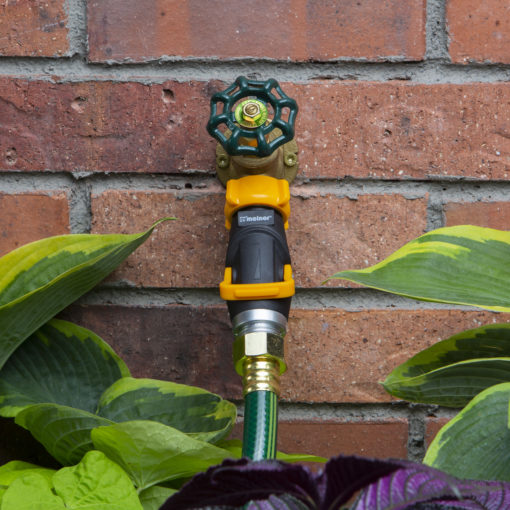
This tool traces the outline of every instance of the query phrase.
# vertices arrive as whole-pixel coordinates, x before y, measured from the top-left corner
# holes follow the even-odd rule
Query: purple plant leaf
[[[311,507],[301,501],[287,495],[281,496],[270,496],[267,500],[250,502],[247,506],[243,507],[246,510],[309,510]]]
[[[227,459],[221,465],[211,468],[206,472],[196,476],[177,493],[168,499],[160,510],[186,510],[194,508],[219,507],[234,507],[247,504],[251,502],[268,500],[272,496],[289,496],[305,504],[304,508],[318,508],[319,497],[314,478],[308,469],[299,465],[287,464],[277,461],[251,462],[246,459],[236,460]]]
[[[505,510],[510,508],[510,483],[498,481],[479,481],[477,480],[469,481],[470,480],[461,482],[461,493],[466,503],[470,501],[474,503],[474,506],[465,508],[472,508],[488,510]]]
[[[510,483],[461,480],[428,466],[401,460],[381,460],[340,456],[330,460],[321,474],[314,475],[306,468],[277,461],[251,462],[246,459],[225,461],[219,466],[211,468],[205,473],[196,476],[177,493],[167,500],[160,510],[177,510],[200,509],[230,510],[242,507],[246,510],[337,510],[348,501],[356,491],[364,488],[351,510],[510,510]]]
[[[346,503],[357,491],[376,481],[380,478],[390,474],[399,469],[405,464],[401,461],[383,460],[373,459],[354,456],[338,456],[329,460],[325,466],[324,472],[318,476],[317,483],[320,495],[321,504],[321,508],[326,509],[335,509]]]
[[[381,478],[367,487],[361,494],[351,510],[401,510],[417,508],[433,508],[475,510],[507,510],[510,506],[510,484],[501,482],[491,482],[460,480],[445,473],[421,464],[416,464],[405,461],[397,461],[402,463],[402,468],[387,476]]]

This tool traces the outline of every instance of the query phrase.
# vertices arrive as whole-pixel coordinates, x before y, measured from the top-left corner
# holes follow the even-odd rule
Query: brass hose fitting
[[[233,353],[234,361],[234,366],[238,374],[243,377],[243,391],[245,395],[254,391],[271,391],[279,396],[280,391],[280,375],[286,371],[285,355],[284,350],[285,346],[284,339],[286,328],[286,319],[279,313],[268,310],[258,310],[254,309],[240,314],[234,320],[234,336],[235,336]]]
[[[272,357],[260,356],[246,357],[243,361],[243,393],[245,396],[250,393],[256,391],[267,391],[275,393],[278,397],[280,394],[280,364],[278,360]]]

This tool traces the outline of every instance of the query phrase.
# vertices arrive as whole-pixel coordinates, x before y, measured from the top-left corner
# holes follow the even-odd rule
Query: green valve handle
[[[228,154],[234,156],[240,155],[266,157],[273,153],[276,149],[294,138],[294,125],[298,109],[296,101],[284,94],[276,80],[272,79],[264,81],[249,80],[242,76],[237,78],[235,82],[226,89],[213,95],[211,99],[211,116],[207,125],[207,130],[223,147]],[[269,142],[269,135],[277,128],[281,133]],[[274,114],[270,120],[269,104]],[[229,137],[225,132],[227,128],[231,132]]]

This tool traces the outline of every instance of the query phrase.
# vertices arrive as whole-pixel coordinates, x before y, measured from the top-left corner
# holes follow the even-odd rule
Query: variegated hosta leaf
[[[57,461],[64,465],[72,465],[78,463],[87,452],[93,449],[90,433],[93,428],[113,424],[110,420],[81,410],[55,404],[37,404],[29,407],[17,414],[15,422],[29,431],[46,449]]]
[[[86,452],[92,449],[91,432],[95,427],[112,425],[116,422],[123,422],[135,420],[154,420],[179,430],[194,440],[212,442],[221,439],[230,432],[236,417],[236,409],[234,405],[203,389],[162,381],[147,379],[135,379],[129,377],[120,379],[107,389],[101,398],[97,414],[93,414],[79,409],[55,404],[39,404],[30,406],[17,414],[15,422],[29,430],[36,439],[41,442],[51,455],[64,465],[76,464]]]
[[[221,462],[231,456],[230,452],[206,442],[197,440],[172,427],[154,421],[138,420],[100,427],[92,430],[91,435],[94,447],[101,451],[118,464],[129,474],[138,490],[142,490],[162,482],[191,476]]]
[[[23,246],[0,258],[0,369],[12,353],[26,338],[60,311],[92,288],[118,266],[125,258],[148,238],[157,224],[145,232],[131,235],[119,235],[115,234],[101,235],[82,234],[58,236],[41,240]]]
[[[497,311],[510,311],[510,232],[467,225],[436,229],[408,243],[380,263],[366,269],[337,272],[332,278],[346,279],[369,287],[420,300],[469,305]]]
[[[504,382],[510,381],[510,323],[484,326],[460,333],[440,342],[422,351],[392,371],[383,384],[384,388],[394,396],[414,402],[429,403],[454,407],[463,407],[476,395],[488,387]]]
[[[510,430],[508,426],[508,420],[510,396],[510,383],[503,383],[489,388],[478,395],[454,418],[443,427],[429,447],[425,456],[424,463],[458,477],[463,478],[510,481]]]
[[[102,396],[98,408],[98,414],[115,422],[131,421],[140,419],[157,421],[181,431],[196,439],[209,442],[216,442],[227,436],[232,429],[236,416],[236,408],[233,404],[214,394],[200,388],[170,382],[151,379],[145,379],[123,378],[114,383]]]
[[[107,343],[92,332],[69,322],[53,319],[37,330],[14,352],[0,371],[0,415],[13,418],[20,411],[30,405],[44,403],[53,403],[76,408],[95,413],[101,395],[111,384],[120,378],[130,375],[128,368]]]

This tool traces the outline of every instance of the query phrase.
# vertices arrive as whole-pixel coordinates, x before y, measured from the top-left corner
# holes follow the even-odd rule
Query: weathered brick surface
[[[456,203],[452,202],[445,205],[445,214],[446,226],[469,224],[504,230],[510,230],[510,202],[484,202],[462,203]]]
[[[498,63],[510,63],[510,55],[507,48],[510,43],[510,27],[509,6],[507,0],[486,0],[482,2],[475,0],[447,0],[447,27],[449,38],[449,52],[453,62],[465,64],[471,62]]]
[[[298,101],[300,108],[295,134],[300,148],[300,175],[307,177],[343,177],[395,179],[402,178],[430,179],[451,176],[485,179],[509,179],[508,155],[510,151],[510,84],[420,85],[400,83],[369,83],[319,81],[306,85],[283,84],[284,90]],[[32,82],[0,79],[0,118],[5,119],[0,128],[0,169],[172,173],[196,170],[214,173],[214,143],[203,127],[209,115],[209,97],[225,85],[218,82],[170,82],[160,85],[99,82],[65,83]],[[15,160],[9,155],[13,148],[17,154]]]
[[[116,271],[112,278],[127,280],[137,285],[172,287],[216,287],[223,277],[227,239],[223,216],[224,192],[219,186],[211,190],[204,189],[193,192],[159,193],[123,191],[108,191],[92,197],[93,233],[120,232],[130,233],[146,229],[156,219],[166,216],[177,216],[178,221],[165,224]],[[341,269],[365,267],[382,259],[407,242],[423,233],[426,225],[426,199],[408,200],[399,195],[360,195],[357,200],[320,195],[312,191],[306,198],[294,197],[291,202],[292,210],[288,235],[296,284],[300,287],[319,287],[322,281]],[[346,282],[333,281],[329,286],[350,285]]]
[[[42,56],[47,57],[60,56],[68,52],[69,47],[67,39],[67,34],[65,4],[64,0],[48,0],[44,1],[26,0],[18,1],[0,0],[0,56]]]
[[[288,421],[280,418],[278,428],[278,450],[287,453],[295,453],[316,455],[328,458],[339,454],[383,458],[407,458],[407,446],[408,422],[404,419],[397,419],[362,421],[321,420],[317,419]],[[243,423],[242,418],[236,425],[232,433],[232,438],[243,439]],[[313,468],[319,468],[318,464],[309,464]]]
[[[289,370],[283,378],[283,398],[292,401],[325,402],[382,402],[392,400],[379,383],[396,367],[418,352],[440,340],[466,329],[493,322],[510,322],[510,314],[492,314],[488,312],[474,312],[439,310],[376,310],[353,312],[327,310],[292,310],[287,340]]]
[[[376,310],[357,312],[348,312],[340,310],[298,310],[291,311],[288,336],[286,336],[288,371],[282,378],[282,399],[296,402],[361,402],[365,403],[388,402],[392,400],[379,384],[394,368],[414,354],[440,340],[463,330],[486,323],[510,321],[510,315],[479,312],[432,310],[413,311],[399,310]],[[241,398],[240,379],[232,368],[232,332],[225,306],[192,307],[175,305],[164,307],[142,308],[131,306],[73,305],[63,316],[93,330],[112,345],[124,359],[136,377],[149,377],[202,386],[227,398]]]
[[[214,170],[214,141],[206,135],[205,126],[209,110],[209,96],[220,87],[207,83],[174,83],[148,86],[136,83],[89,82],[59,84],[46,82],[0,79],[0,169],[23,170],[142,172],[169,173],[193,169]],[[15,161],[8,154],[14,149],[16,153]]]
[[[200,386],[217,393],[226,398],[242,398],[240,377],[234,371],[232,359],[232,344],[233,340],[229,318],[225,307],[196,307],[175,305],[164,307],[141,308],[125,306],[101,305],[88,306],[84,305],[74,305],[64,311],[60,316],[92,330],[111,345],[127,364],[134,377],[147,377]]]
[[[207,193],[199,190],[195,192],[167,193],[109,191],[92,197],[92,231],[96,233],[119,232],[135,232],[145,230],[156,220],[162,217],[173,216],[178,217],[177,221],[168,222],[158,227],[150,239],[133,254],[126,261],[114,274],[111,278],[126,280],[140,286],[161,287],[216,287],[223,278],[228,234],[224,226],[224,192],[218,184],[216,192]]]
[[[319,420],[280,422],[278,432],[278,450],[290,453],[305,453],[318,455],[328,458],[339,454],[383,458],[407,458],[407,445],[408,425],[407,420],[400,419],[360,422],[323,421]]]
[[[508,179],[510,174],[507,159],[510,149],[510,115],[507,108],[510,103],[510,86],[500,84],[431,85],[324,82],[305,86],[288,85],[285,92],[297,98],[300,109],[295,135],[302,152],[300,171],[306,176],[404,178],[430,179],[439,176],[462,176],[483,179]]]
[[[280,2],[261,0],[255,6],[248,8],[242,0],[223,1],[219,0],[147,0],[140,2],[133,0],[103,0],[88,2],[88,22],[90,57],[93,61],[144,61],[166,56],[230,58],[255,57],[297,61],[314,60],[325,61],[347,57],[374,60],[384,60],[391,56],[403,60],[420,60],[425,50],[425,0],[411,0],[404,2],[393,0],[344,1],[340,4],[332,0],[284,0]]]
[[[0,192],[0,256],[20,246],[45,237],[69,233],[69,208],[67,198],[64,193],[57,192],[53,193],[37,193],[17,194],[13,195]]]
[[[425,447],[428,448],[441,428],[451,420],[448,418],[428,417],[425,422],[426,427],[425,434]]]
[[[296,197],[292,202],[292,206],[288,239],[292,257],[294,276],[298,286],[305,287],[317,287],[328,277],[341,270],[367,267],[380,261],[407,242],[425,232],[426,224],[426,199],[409,200],[400,195],[391,195],[361,195],[355,200],[326,195]],[[337,280],[328,282],[327,286],[353,286],[349,282]]]

